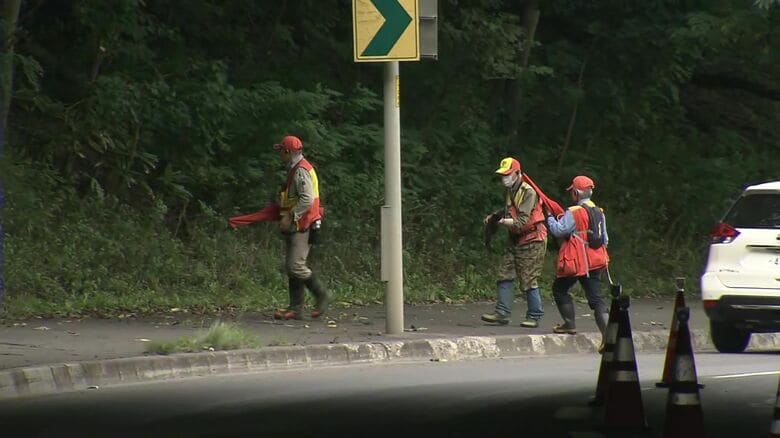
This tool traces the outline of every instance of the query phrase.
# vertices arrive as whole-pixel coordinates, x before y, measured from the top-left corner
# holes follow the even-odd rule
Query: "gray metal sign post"
[[[437,0],[353,0],[353,46],[355,62],[384,62],[384,130],[385,164],[385,204],[381,209],[381,280],[387,282],[385,298],[386,316],[386,333],[399,334],[403,332],[404,323],[403,306],[403,280],[400,127],[400,86],[399,61],[418,61],[423,57],[434,60],[438,58],[437,18]]]
[[[399,65],[397,61],[385,62],[384,69],[384,132],[385,154],[385,208],[383,208],[384,224],[382,232],[387,234],[382,240],[382,262],[385,269],[384,275],[387,282],[385,302],[386,310],[386,332],[390,334],[398,334],[403,332],[404,323],[403,318],[403,273],[402,240],[400,127],[400,86]]]

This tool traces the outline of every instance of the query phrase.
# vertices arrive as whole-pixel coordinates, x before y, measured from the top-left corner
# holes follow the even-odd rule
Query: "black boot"
[[[314,319],[326,313],[333,298],[331,294],[327,291],[316,276],[313,273],[305,282],[306,287],[312,292],[316,299],[315,308],[312,310],[311,315]]]
[[[605,348],[606,342],[605,338],[606,334],[606,330],[608,325],[609,314],[597,310],[594,314],[595,320],[598,327],[600,331],[602,336],[602,340],[597,350],[599,354],[602,354]]]
[[[304,303],[304,280],[297,278],[290,277],[288,283],[290,303],[290,309],[299,312],[301,311]]]
[[[304,301],[304,281],[298,278],[290,277],[288,279],[289,305],[287,309],[277,309],[274,314],[275,319],[302,319],[302,309]]]
[[[553,328],[554,333],[565,334],[576,334],[575,315],[575,310],[573,301],[569,300],[564,302],[556,301],[559,312],[563,320],[563,324],[557,325]]]
[[[603,337],[604,336],[607,328],[609,315],[603,312],[595,311],[594,315],[596,324]]]

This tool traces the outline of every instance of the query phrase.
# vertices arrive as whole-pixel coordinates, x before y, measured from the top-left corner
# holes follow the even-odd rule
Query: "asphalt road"
[[[651,430],[641,433],[633,430],[620,435],[602,427],[602,413],[586,406],[587,399],[594,393],[599,355],[573,355],[461,362],[321,368],[182,380],[171,382],[95,389],[51,396],[0,401],[0,436],[107,436],[265,436],[456,436],[589,437],[612,436],[660,436],[664,422],[667,391],[652,385],[661,374],[663,354],[638,355],[645,413]],[[778,355],[770,354],[724,355],[706,352],[695,356],[700,382],[706,385],[701,394],[708,437],[766,437],[772,420],[778,382]]]

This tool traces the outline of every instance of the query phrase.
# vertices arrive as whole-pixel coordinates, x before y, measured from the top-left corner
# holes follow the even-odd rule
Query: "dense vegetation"
[[[382,299],[383,285],[379,281],[379,207],[383,204],[382,65],[352,62],[351,2],[330,0],[229,1],[199,0],[6,0],[4,6],[2,76],[6,141],[1,169],[7,200],[1,216],[5,237],[6,309],[13,314],[152,312],[178,306],[202,311],[263,309],[286,301],[286,284],[280,268],[281,241],[272,225],[256,225],[235,231],[226,227],[226,217],[259,209],[273,196],[285,172],[271,145],[287,132],[303,138],[307,155],[317,167],[328,212],[325,241],[312,259],[344,302],[360,303]],[[514,155],[548,194],[568,203],[563,190],[574,175],[587,174],[597,181],[596,201],[607,209],[614,275],[634,294],[670,293],[672,276],[687,275],[691,286],[700,270],[709,228],[745,184],[780,178],[780,6],[774,0],[671,0],[643,1],[439,0],[439,60],[401,64],[403,189],[406,296],[411,301],[491,298],[499,251],[487,252],[482,243],[481,219],[501,202],[502,190],[492,172],[503,156]],[[551,241],[544,294],[548,294],[556,247]]]

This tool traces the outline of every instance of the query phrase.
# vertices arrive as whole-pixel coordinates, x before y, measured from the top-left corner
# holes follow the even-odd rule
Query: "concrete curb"
[[[492,358],[562,354],[595,353],[601,338],[599,333],[583,333],[575,335],[513,335],[489,337],[480,336],[428,339],[281,347],[267,347],[262,349],[240,350],[139,357],[45,365],[0,371],[0,399],[86,389],[93,387],[167,380],[190,377],[287,369],[374,363],[426,361],[451,361]],[[668,331],[633,332],[634,347],[637,352],[660,352],[665,350],[669,335]],[[754,334],[748,348],[752,351],[780,350],[780,334]],[[692,334],[695,351],[714,350],[707,331],[694,330]]]

